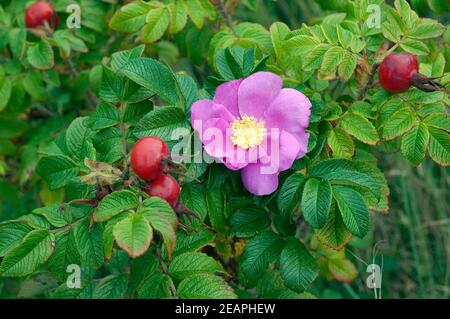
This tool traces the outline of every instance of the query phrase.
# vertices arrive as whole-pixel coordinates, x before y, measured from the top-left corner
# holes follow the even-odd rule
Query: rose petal
[[[193,127],[196,131],[200,132],[200,127],[204,126],[206,122],[210,119],[215,118],[219,118],[224,120],[229,123],[233,121],[234,117],[223,105],[214,103],[213,101],[205,99],[194,102],[192,105],[191,110],[191,122]]]
[[[309,139],[310,134],[304,131],[304,130],[291,135],[296,136],[297,141],[299,142],[300,148],[296,158],[297,159],[304,157],[307,153],[307,151]]]
[[[206,121],[203,127],[203,134],[201,135],[201,139],[204,145],[204,148],[209,155],[220,159],[224,157],[226,153],[226,128],[230,125],[225,120],[217,118],[213,118]]]
[[[265,174],[261,173],[261,164],[257,163],[258,164],[250,164],[242,169],[241,178],[246,189],[251,193],[258,196],[267,195],[273,193],[278,187],[278,174]]]
[[[218,86],[215,93],[214,100],[215,103],[224,105],[235,117],[239,117],[238,100],[238,90],[242,80],[236,80],[227,82]]]
[[[267,138],[262,145],[266,149],[265,155],[260,157],[260,162],[266,166],[270,166],[273,170],[272,172],[280,172],[290,168],[297,157],[301,149],[300,143],[297,137],[285,131],[274,128],[269,131]]]
[[[272,128],[274,127],[282,129],[291,133],[296,133],[302,131],[309,126],[309,122],[311,111],[311,103],[307,97],[297,90],[287,88],[280,90],[280,93],[271,104],[265,112],[264,117],[265,124],[267,128]]]
[[[227,122],[221,119],[214,118],[207,121],[203,126],[203,134],[201,137],[202,143],[203,141],[205,151],[211,156],[219,159],[231,169],[236,170],[246,166],[247,162],[245,159],[245,150],[237,147],[232,143],[231,139],[232,131]]]
[[[238,98],[239,112],[241,116],[247,115],[249,116],[253,116],[258,119],[262,118],[265,111],[280,92],[282,85],[282,79],[274,73],[266,72],[258,72],[251,75],[242,81],[239,87],[238,94]]]

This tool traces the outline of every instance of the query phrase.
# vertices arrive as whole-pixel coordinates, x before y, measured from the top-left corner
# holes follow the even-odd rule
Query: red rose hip
[[[391,54],[384,59],[379,68],[379,78],[381,86],[387,91],[393,93],[399,93],[408,90],[414,82],[414,77],[418,74],[419,65],[416,57],[411,54],[404,52],[400,53],[395,53]]]
[[[180,188],[176,180],[170,175],[160,174],[159,177],[147,185],[149,187],[144,191],[151,196],[159,197],[165,200],[173,207],[177,204],[180,192]]]
[[[25,20],[27,28],[35,28],[42,25],[46,22],[54,29],[57,27],[59,20],[57,15],[54,11],[52,4],[47,2],[41,1],[37,1],[27,8],[25,12]]]
[[[169,151],[165,142],[159,138],[154,136],[140,138],[134,146],[131,152],[131,166],[133,170],[138,176],[147,181],[158,178],[157,177],[162,173],[163,167],[162,161],[169,156]]]

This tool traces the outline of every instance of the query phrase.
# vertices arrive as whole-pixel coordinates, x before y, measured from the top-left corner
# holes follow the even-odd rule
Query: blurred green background
[[[345,284],[320,278],[317,287],[316,295],[321,298],[450,298],[450,265],[449,170],[438,166],[428,159],[415,169],[401,155],[377,152],[380,168],[385,174],[391,189],[388,214],[373,213],[374,226],[368,236],[362,240],[352,240],[346,253],[354,262],[358,269],[359,274],[355,281],[350,284]],[[303,23],[313,22],[318,16],[322,17],[342,5],[341,0],[266,0],[262,1],[244,0],[236,7],[233,17],[237,20],[262,23],[266,27],[276,21],[283,21],[292,28],[299,27]],[[32,210],[36,205],[39,190],[0,179],[0,221],[15,218]],[[447,26],[450,21],[450,0],[411,0],[412,7],[422,16],[435,18]],[[366,286],[367,264],[378,263],[382,268],[382,291],[373,291]],[[0,298],[16,297],[18,290],[20,297],[22,288],[20,280],[0,279]],[[448,47],[446,47],[447,70],[450,64]],[[251,10],[252,5],[257,11]]]

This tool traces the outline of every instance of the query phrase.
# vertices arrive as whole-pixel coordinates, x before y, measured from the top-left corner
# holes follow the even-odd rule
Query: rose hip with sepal
[[[131,166],[134,172],[140,177],[146,181],[149,181],[157,178],[163,172],[163,160],[169,157],[169,151],[165,142],[159,138],[154,136],[150,136],[139,139],[134,146],[131,152]]]

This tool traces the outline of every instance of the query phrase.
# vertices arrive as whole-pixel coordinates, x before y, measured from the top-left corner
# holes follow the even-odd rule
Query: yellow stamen
[[[240,147],[244,149],[248,149],[259,145],[262,143],[266,129],[263,121],[259,121],[254,117],[245,115],[240,119],[236,119],[231,123],[231,127],[233,130],[233,135],[231,138],[233,144]]]

